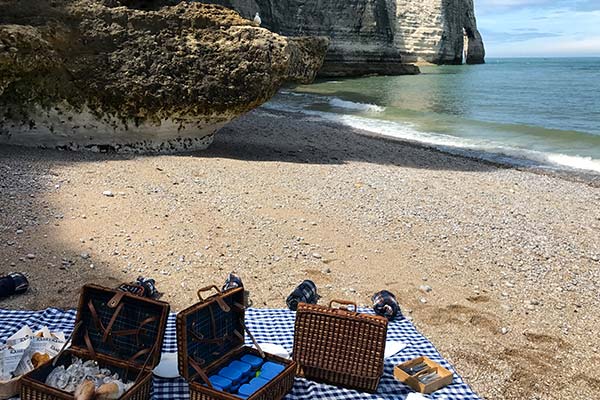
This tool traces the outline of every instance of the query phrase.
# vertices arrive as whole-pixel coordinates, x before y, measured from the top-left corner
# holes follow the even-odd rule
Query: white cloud
[[[583,39],[569,38],[555,39],[557,38],[543,38],[535,39],[525,42],[515,42],[496,44],[488,48],[488,57],[549,57],[558,56],[569,57],[592,56],[600,56],[600,36],[596,36]]]
[[[589,11],[600,10],[600,0],[475,0],[475,6],[477,10],[484,12],[493,12],[527,8],[561,9],[585,11]]]
[[[513,6],[513,8],[499,8],[492,12],[478,12],[478,24],[484,40],[487,44],[486,49],[489,56],[600,56],[600,45],[597,40],[600,36],[600,4],[600,0],[581,0],[577,1],[559,0],[554,1],[542,0],[480,0],[476,5],[484,4],[488,6],[503,7]]]

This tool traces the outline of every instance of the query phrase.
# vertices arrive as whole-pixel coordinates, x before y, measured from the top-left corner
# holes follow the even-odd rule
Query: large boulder
[[[327,38],[287,38],[258,27],[235,12],[220,6],[195,3],[184,3],[162,7],[166,2],[155,1],[81,0],[0,0],[0,143],[42,147],[140,152],[167,152],[206,147],[212,140],[214,132],[232,119],[267,101],[285,81],[311,82],[321,66],[328,44]]]

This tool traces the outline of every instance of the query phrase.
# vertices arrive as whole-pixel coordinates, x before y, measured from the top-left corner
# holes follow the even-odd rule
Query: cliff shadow
[[[198,157],[218,157],[252,161],[272,161],[314,164],[341,164],[353,161],[420,169],[488,172],[503,167],[492,163],[451,154],[416,143],[378,136],[348,126],[336,124],[316,118],[308,118],[303,114],[269,111],[259,109],[243,116],[232,122],[216,133],[214,143],[206,150],[192,153]]]

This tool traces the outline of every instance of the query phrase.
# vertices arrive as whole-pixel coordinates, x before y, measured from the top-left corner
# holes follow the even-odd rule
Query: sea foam
[[[586,170],[600,173],[600,160],[596,160],[589,157],[572,156],[559,153],[543,152],[514,147],[509,147],[493,141],[480,141],[437,133],[420,131],[409,123],[368,118],[362,116],[342,114],[312,110],[279,102],[270,102],[263,105],[264,108],[274,110],[300,112],[307,115],[351,127],[373,135],[399,139],[406,141],[424,144],[445,152],[505,164],[552,169],[565,169]],[[361,103],[356,103],[339,100],[345,103],[358,104],[363,106],[375,106]],[[331,99],[331,102],[338,99]]]
[[[331,98],[329,101],[330,106],[338,108],[348,109],[349,110],[362,111],[374,113],[377,113],[385,111],[385,107],[380,106],[373,104],[356,102],[348,101],[337,98]]]

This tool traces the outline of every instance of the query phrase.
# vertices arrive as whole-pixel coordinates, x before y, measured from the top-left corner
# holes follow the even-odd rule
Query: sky
[[[600,56],[600,0],[474,0],[478,25],[486,46],[487,57],[546,57],[561,56],[565,57],[584,56]]]

